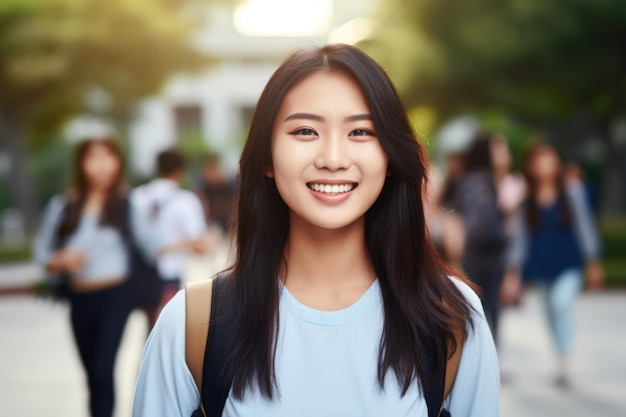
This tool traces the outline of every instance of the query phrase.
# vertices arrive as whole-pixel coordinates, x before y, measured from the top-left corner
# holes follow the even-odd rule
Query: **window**
[[[175,122],[176,134],[176,141],[179,143],[184,141],[191,136],[201,135],[202,131],[202,110],[200,106],[196,105],[180,105],[174,107],[173,110]]]

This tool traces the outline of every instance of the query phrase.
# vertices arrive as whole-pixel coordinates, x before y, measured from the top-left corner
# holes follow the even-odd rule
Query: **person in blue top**
[[[528,196],[518,215],[518,228],[512,243],[509,258],[509,280],[516,281],[537,282],[541,287],[549,325],[558,353],[558,374],[555,382],[565,389],[570,383],[567,366],[573,331],[573,304],[582,287],[585,274],[590,289],[600,289],[604,281],[600,261],[600,243],[582,183],[576,180],[566,182],[560,158],[555,148],[543,141],[536,141],[528,147],[525,157],[524,170],[528,185]]]
[[[68,278],[67,294],[71,307],[71,326],[82,364],[86,372],[89,389],[89,409],[91,417],[111,417],[114,409],[114,363],[126,322],[133,307],[129,299],[126,283],[129,277],[129,262],[128,237],[131,232],[147,256],[155,256],[159,242],[133,207],[126,208],[123,161],[122,153],[113,138],[88,138],[79,144],[75,150],[73,182],[67,193],[53,197],[47,206],[34,247],[34,259],[52,275],[63,274]],[[127,210],[131,220],[126,220]]]
[[[499,369],[494,345],[479,299],[465,279],[450,277],[448,268],[440,259],[426,230],[423,199],[427,169],[425,150],[413,132],[398,94],[382,68],[362,51],[352,46],[336,44],[294,51],[272,75],[258,102],[240,162],[241,185],[237,212],[235,261],[220,291],[221,314],[214,320],[232,319],[235,338],[218,342],[229,343],[218,379],[228,377],[233,381],[221,414],[230,417],[428,416],[424,392],[447,368],[444,406],[454,417],[498,417]],[[133,405],[133,417],[189,417],[200,403],[200,393],[185,360],[185,295],[183,289],[164,309],[146,345]],[[203,394],[203,406],[211,408]]]

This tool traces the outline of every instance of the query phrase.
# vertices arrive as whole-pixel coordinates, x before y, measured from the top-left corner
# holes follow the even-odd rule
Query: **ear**
[[[270,178],[274,178],[274,173],[273,168],[271,165],[267,165],[264,170],[264,174],[268,177]]]

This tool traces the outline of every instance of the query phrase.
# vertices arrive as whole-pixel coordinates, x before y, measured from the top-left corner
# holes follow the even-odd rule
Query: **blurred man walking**
[[[196,194],[180,187],[184,176],[185,161],[183,156],[176,150],[165,150],[157,156],[158,177],[146,184],[138,187],[132,191],[132,198],[158,231],[163,243],[157,262],[158,271],[163,281],[163,290],[160,304],[149,317],[151,324],[155,322],[159,311],[173,296],[180,288],[182,274],[185,266],[187,255],[191,253],[205,253],[203,238],[207,230],[202,204]]]

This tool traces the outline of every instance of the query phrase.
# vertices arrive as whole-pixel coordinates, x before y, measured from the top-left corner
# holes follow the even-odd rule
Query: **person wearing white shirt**
[[[148,218],[153,227],[157,230],[163,245],[157,259],[157,269],[163,281],[163,293],[159,307],[150,320],[153,324],[159,309],[180,289],[181,279],[188,253],[204,253],[203,238],[207,230],[202,204],[196,194],[181,187],[184,171],[185,162],[183,157],[177,150],[164,150],[157,157],[158,177],[146,184],[135,188],[131,194],[132,200]]]

